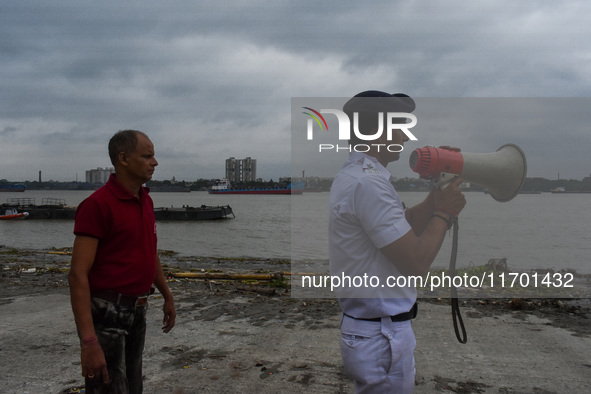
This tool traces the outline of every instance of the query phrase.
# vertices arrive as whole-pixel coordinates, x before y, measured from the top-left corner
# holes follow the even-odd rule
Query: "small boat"
[[[209,194],[260,194],[283,195],[302,194],[304,191],[304,182],[297,182],[288,184],[286,187],[264,188],[232,188],[229,181],[224,179],[207,189]]]
[[[577,191],[566,190],[566,188],[564,187],[556,187],[558,188],[551,189],[551,193],[556,194],[587,194],[591,193],[591,191],[587,190],[580,191],[576,190]]]
[[[5,213],[4,215],[0,215],[0,220],[9,220],[24,219],[28,217],[28,212],[23,212],[19,213],[16,209],[6,209]]]

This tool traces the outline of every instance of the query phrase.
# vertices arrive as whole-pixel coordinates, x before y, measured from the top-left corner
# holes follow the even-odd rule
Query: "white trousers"
[[[344,316],[341,325],[341,351],[345,372],[355,383],[355,393],[361,394],[366,393],[376,394],[385,393],[412,393],[415,385],[415,371],[414,352],[416,344],[414,332],[410,321],[398,322],[393,322],[387,316],[376,322],[359,320]]]

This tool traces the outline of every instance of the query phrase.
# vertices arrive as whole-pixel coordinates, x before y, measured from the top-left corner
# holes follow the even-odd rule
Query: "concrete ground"
[[[174,279],[169,282],[177,309],[177,325],[168,335],[161,332],[162,300],[157,294],[150,299],[146,345],[144,353],[145,394],[237,393],[353,393],[353,385],[343,373],[339,345],[340,310],[335,300],[293,299],[288,288],[272,288],[267,285],[218,280]],[[417,338],[416,359],[416,393],[591,393],[591,311],[589,300],[464,300],[460,304],[468,336],[467,344],[460,344],[454,335],[449,300],[420,300],[419,315],[412,323]],[[69,300],[66,275],[69,265],[68,252],[8,251],[0,254],[0,393],[73,393],[81,391],[83,380],[80,375],[79,346]],[[276,262],[265,260],[254,262],[202,259],[198,264],[215,272],[248,268],[270,272],[289,270]]]
[[[238,292],[218,299],[192,298],[196,293],[177,296],[177,326],[168,334],[160,333],[162,299],[154,298],[150,306],[146,349],[144,353],[145,393],[331,393],[352,392],[352,385],[342,372],[338,339],[339,310],[329,301],[295,300],[287,296],[271,297]],[[413,323],[417,338],[416,360],[417,372],[416,393],[450,392],[465,393],[591,393],[591,337],[588,332],[578,333],[554,325],[551,320],[527,313],[483,313],[479,304],[463,307],[469,343],[461,345],[454,336],[449,305],[421,302],[419,316]],[[67,293],[62,290],[0,298],[0,393],[50,393],[77,392],[83,383],[79,373],[78,345]]]

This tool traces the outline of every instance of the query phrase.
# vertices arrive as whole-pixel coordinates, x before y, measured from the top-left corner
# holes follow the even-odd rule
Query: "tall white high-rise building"
[[[256,174],[256,159],[252,159],[251,157],[247,157],[243,159],[236,159],[233,157],[229,157],[231,158],[226,159],[226,169],[225,176],[229,181],[234,183],[254,181],[257,179]]]
[[[91,170],[86,170],[86,182],[93,184],[105,184],[108,180],[111,174],[115,172],[114,168],[102,168],[98,167],[98,168]]]

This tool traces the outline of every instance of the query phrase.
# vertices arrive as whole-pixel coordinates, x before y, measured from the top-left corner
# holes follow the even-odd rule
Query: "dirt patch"
[[[466,394],[483,393],[491,386],[481,383],[471,381],[463,382],[459,382],[453,379],[440,377],[441,376],[435,376],[434,380],[435,384],[435,390],[442,391],[447,391],[456,393],[461,394]]]
[[[553,326],[566,329],[576,336],[587,337],[591,337],[591,299],[493,299],[491,300],[472,299],[461,301],[463,305],[472,307],[471,311],[465,315],[472,318],[487,317],[509,313],[513,316],[518,318],[525,319],[528,315],[532,315],[550,320]]]
[[[204,392],[226,392],[229,383],[234,392],[252,392],[254,387],[264,387],[269,392],[299,393],[303,390],[320,393],[352,392],[352,384],[344,375],[338,345],[340,309],[335,299],[292,299],[288,274],[281,281],[258,280],[190,279],[173,277],[175,272],[262,273],[290,272],[289,263],[281,260],[253,259],[227,259],[207,257],[180,257],[171,252],[162,256],[177,309],[177,326],[172,334],[165,336],[159,332],[161,297],[156,293],[150,303],[151,332],[145,349],[147,394],[164,392],[187,393],[200,386]],[[582,349],[591,336],[591,302],[587,299],[460,299],[461,311],[468,326],[470,339],[467,345],[457,345],[450,327],[450,299],[421,299],[416,324],[418,335],[417,359],[419,363],[416,392],[501,393],[528,392],[553,393],[539,381],[553,378],[544,373],[527,380],[532,370],[520,368],[528,373],[508,382],[517,369],[513,367],[506,373],[502,370],[524,353],[531,351],[523,360],[540,368],[548,354],[559,356],[564,348],[554,351],[553,344],[557,339]],[[19,310],[26,306],[20,321],[6,323],[4,352],[18,358],[23,349],[45,357],[56,356],[67,363],[46,362],[44,376],[56,376],[54,383],[44,380],[31,387],[38,374],[28,375],[24,366],[32,362],[25,357],[6,365],[9,380],[17,392],[76,392],[80,385],[75,334],[67,300],[70,250],[15,250],[0,247],[0,306],[7,310]],[[46,297],[62,300],[56,307],[59,314],[45,317],[43,337],[37,330],[28,331],[28,320],[40,323],[36,308],[46,309]],[[575,370],[590,371],[591,365],[577,352],[561,361],[561,374]],[[503,342],[505,328],[517,331],[516,342]],[[546,340],[540,350],[530,345],[530,338],[535,344],[538,339]],[[547,342],[548,333],[557,333],[556,327],[565,328]],[[521,344],[521,349],[511,357],[506,356]],[[576,388],[584,386],[575,377]],[[67,322],[54,329],[60,319]],[[567,364],[576,359],[577,365]]]
[[[234,320],[248,318],[253,325],[264,325],[266,321],[281,319],[287,329],[304,326],[308,329],[335,327],[325,321],[325,317],[339,311],[338,302],[330,299],[295,299],[291,297],[287,274],[282,282],[246,280],[173,279],[172,274],[180,272],[261,273],[285,273],[290,271],[289,261],[278,259],[252,258],[191,257],[181,256],[169,251],[161,251],[161,258],[165,271],[170,274],[169,285],[176,296],[176,302],[191,304],[190,309],[201,312],[193,317],[197,320],[212,321],[221,317]],[[44,293],[65,293],[69,292],[67,277],[71,259],[71,249],[31,250],[0,247],[0,303],[8,303],[13,296]],[[471,307],[466,317],[475,318],[510,313],[518,318],[531,314],[550,320],[554,326],[569,330],[576,336],[591,337],[591,299],[555,299],[460,299],[460,307]],[[418,302],[428,302],[438,304],[449,304],[449,299],[422,299]],[[243,298],[242,304],[235,301],[238,296]]]

